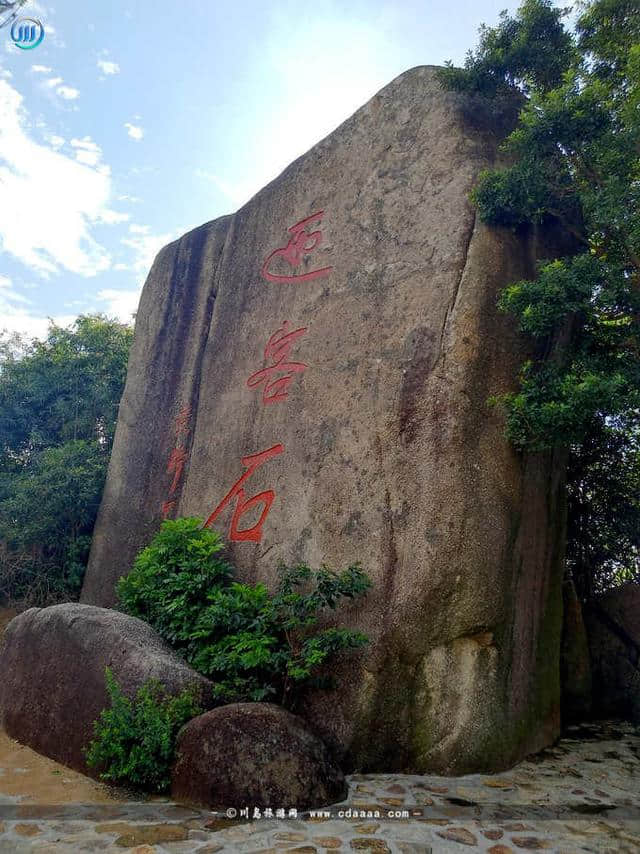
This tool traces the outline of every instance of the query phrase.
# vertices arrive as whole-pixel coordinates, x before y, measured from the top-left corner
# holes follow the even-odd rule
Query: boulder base
[[[210,707],[211,683],[193,670],[172,651],[152,628],[140,620],[115,611],[79,604],[62,604],[43,609],[33,608],[14,618],[7,628],[0,656],[0,721],[9,736],[43,754],[77,770],[88,773],[83,750],[93,737],[93,723],[109,702],[105,684],[104,668],[109,667],[126,696],[133,697],[147,679],[156,679],[164,685],[168,694],[178,694],[186,687],[195,687],[205,708]]]
[[[594,713],[602,717],[623,717],[640,724],[640,584],[629,583],[604,593],[584,611],[592,664],[593,698]]]
[[[300,809],[333,803],[346,798],[347,788],[342,772],[331,758],[324,744],[307,730],[302,719],[276,705],[259,703],[241,703],[219,707],[188,722],[179,734],[172,778],[172,795],[175,799],[209,807],[221,808],[254,806],[261,807],[294,807]]]

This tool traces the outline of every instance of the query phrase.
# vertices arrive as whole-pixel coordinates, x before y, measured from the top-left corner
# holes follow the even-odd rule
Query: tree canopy
[[[554,219],[573,234],[580,249],[573,256],[543,259],[535,280],[514,282],[501,294],[500,307],[517,318],[522,332],[550,345],[538,349],[548,354],[563,331],[570,342],[552,357],[533,359],[522,365],[519,389],[501,399],[507,413],[507,435],[518,449],[539,452],[561,445],[570,447],[568,563],[584,598],[614,581],[640,576],[640,6],[636,0],[594,0],[580,3],[573,31],[564,24],[568,10],[557,8],[548,0],[525,0],[513,18],[504,11],[496,28],[482,27],[477,49],[468,53],[464,68],[446,67],[440,77],[446,87],[493,97],[516,90],[525,95],[517,126],[502,145],[511,165],[482,173],[472,197],[481,218],[492,226],[523,229]]]
[[[20,336],[5,338],[0,349],[0,568],[1,572],[0,598],[25,598],[38,602],[77,592],[84,572],[93,528],[103,488],[125,376],[132,328],[101,316],[82,316],[68,329],[52,324],[44,341],[28,340]]]

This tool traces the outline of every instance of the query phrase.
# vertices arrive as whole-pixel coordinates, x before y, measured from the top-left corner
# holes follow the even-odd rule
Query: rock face
[[[172,774],[172,795],[175,799],[210,807],[295,807],[299,809],[330,804],[345,799],[347,787],[341,770],[330,757],[324,744],[307,730],[302,720],[279,706],[262,703],[242,703],[223,706],[191,720],[180,731],[176,751],[176,760]]]
[[[591,666],[588,641],[581,604],[572,581],[568,581],[563,586],[563,623],[561,655],[562,718],[564,724],[580,721],[588,718],[591,712],[592,692]]]
[[[476,219],[468,198],[480,170],[496,162],[498,142],[515,120],[516,103],[487,103],[440,90],[433,68],[421,67],[401,75],[321,143],[296,161],[233,216],[211,222],[160,251],[143,291],[110,468],[82,600],[109,607],[115,600],[114,585],[164,516],[198,515],[222,533],[243,580],[273,583],[279,561],[341,567],[359,560],[376,585],[366,602],[342,613],[340,620],[369,634],[370,649],[336,670],[340,690],[315,696],[303,713],[326,741],[343,752],[346,766],[370,770],[465,771],[503,767],[554,739],[559,732],[562,532],[565,517],[559,498],[563,466],[548,456],[521,458],[506,444],[501,411],[487,406],[487,397],[513,389],[526,351],[512,320],[496,311],[497,294],[506,283],[534,274],[536,259],[549,256],[554,235],[487,228]]]
[[[640,584],[628,583],[602,595],[584,611],[590,650],[592,667],[594,713],[602,717],[624,717],[640,725]]]
[[[105,667],[109,666],[124,693],[131,698],[147,679],[158,679],[166,688],[168,693],[175,694],[190,686],[196,687],[204,708],[210,708],[211,684],[182,661],[146,623],[115,611],[80,604],[64,604],[41,609],[33,608],[14,618],[7,628],[0,656],[0,722],[10,737],[70,767],[87,773],[83,750],[93,736],[93,722],[109,704],[104,675]]]

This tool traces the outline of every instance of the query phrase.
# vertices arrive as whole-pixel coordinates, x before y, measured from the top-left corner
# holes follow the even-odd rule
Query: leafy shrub
[[[176,735],[185,722],[202,713],[193,691],[186,689],[177,696],[167,698],[160,683],[149,679],[139,690],[133,702],[123,694],[110,669],[106,667],[105,676],[111,707],[103,710],[94,725],[94,738],[86,750],[87,765],[92,768],[101,768],[100,778],[105,781],[161,792],[167,790],[170,782],[170,769],[173,761]]]
[[[222,702],[273,700],[292,709],[303,690],[313,686],[329,687],[331,680],[319,674],[339,652],[361,648],[368,640],[362,633],[342,628],[319,626],[321,619],[344,599],[353,599],[366,593],[372,583],[357,564],[337,573],[325,567],[315,571],[304,565],[280,569],[280,580],[273,594],[262,584],[249,585],[233,581],[231,568],[219,555],[223,545],[217,533],[202,529],[200,519],[189,518],[165,522],[148,547],[140,552],[129,575],[121,579],[118,586],[120,601],[127,612],[148,622],[189,661],[191,665],[215,683],[215,695]]]
[[[237,583],[214,592],[208,605],[193,628],[193,638],[189,650],[189,658],[193,666],[215,682],[215,695],[223,702],[274,700],[290,708],[294,707],[302,691],[311,687],[331,687],[331,679],[317,675],[326,663],[342,651],[361,647],[368,642],[362,633],[342,628],[319,628],[318,623],[326,610],[335,610],[341,598],[351,599],[365,593],[371,582],[357,564],[338,574],[326,568],[314,571],[303,564],[292,568],[280,567],[280,581],[274,593],[270,593],[261,583],[254,586]],[[300,590],[304,586],[311,587],[306,593]]]
[[[150,544],[137,555],[132,572],[118,581],[117,592],[121,603],[127,612],[148,622],[173,646],[182,650],[190,639],[193,626],[208,603],[210,592],[230,582],[233,570],[219,555],[224,546],[218,534],[201,526],[201,520],[196,518],[181,518],[164,522]]]

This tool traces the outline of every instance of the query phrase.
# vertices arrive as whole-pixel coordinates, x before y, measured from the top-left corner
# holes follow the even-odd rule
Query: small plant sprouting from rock
[[[273,593],[260,583],[251,585],[234,581],[231,568],[220,556],[224,545],[217,533],[202,528],[199,518],[166,520],[149,546],[140,552],[129,575],[121,579],[118,585],[119,598],[126,611],[147,621],[199,671],[213,681],[215,696],[222,703],[246,701],[273,701],[294,709],[302,692],[312,687],[330,687],[330,679],[321,675],[323,668],[341,652],[360,648],[367,643],[366,635],[349,629],[319,626],[320,621],[326,613],[336,609],[341,601],[354,599],[365,594],[372,583],[357,563],[338,573],[324,567],[316,571],[304,565],[280,569],[280,580]]]
[[[166,696],[161,684],[153,679],[148,681],[139,689],[134,701],[125,696],[116,681],[110,669],[106,667],[105,676],[111,707],[103,710],[94,725],[94,738],[86,750],[87,766],[100,769],[100,778],[105,781],[163,793],[169,786],[177,733],[185,723],[202,712],[194,691],[187,688],[176,696]]]

